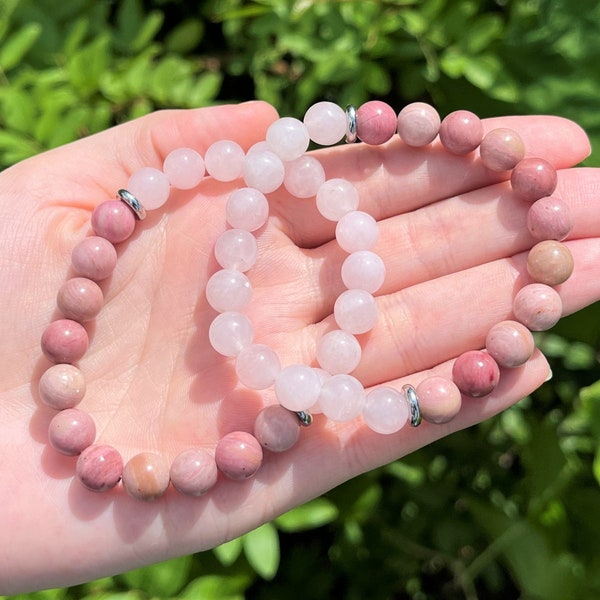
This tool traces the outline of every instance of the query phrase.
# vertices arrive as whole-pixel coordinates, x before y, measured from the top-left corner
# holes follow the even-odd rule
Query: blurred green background
[[[309,105],[320,98],[358,105],[370,98],[385,99],[398,109],[413,100],[432,101],[443,115],[459,107],[481,115],[552,113],[572,118],[585,127],[596,147],[600,141],[600,4],[593,0],[390,0],[386,1],[244,0],[127,0],[123,1],[71,0],[0,0],[0,167],[162,107],[191,107],[256,98],[268,100],[283,114],[301,117]],[[256,530],[217,549],[80,586],[20,596],[29,599],[140,600],[158,598],[213,600],[253,599],[444,600],[592,600],[600,598],[600,378],[597,353],[600,335],[600,309],[598,304],[564,320],[550,332],[538,335],[538,344],[550,359],[555,377],[532,396],[495,419],[441,441],[409,457],[358,478]],[[585,164],[600,165],[600,154],[592,155]]]

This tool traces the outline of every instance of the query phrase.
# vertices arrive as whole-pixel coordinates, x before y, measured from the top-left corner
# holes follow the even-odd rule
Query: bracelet
[[[53,321],[42,334],[41,351],[52,364],[39,379],[40,399],[57,412],[49,424],[48,443],[61,454],[76,457],[75,475],[84,487],[97,493],[111,490],[121,482],[128,495],[141,500],[159,499],[171,485],[180,493],[198,497],[214,486],[220,476],[242,481],[256,474],[268,452],[283,452],[296,444],[302,426],[310,425],[314,417],[344,422],[359,418],[377,434],[396,434],[407,424],[418,427],[422,419],[435,424],[450,422],[460,410],[463,397],[482,397],[491,393],[499,381],[501,370],[522,366],[535,351],[532,332],[551,328],[562,315],[562,302],[554,287],[566,281],[573,269],[573,256],[562,242],[574,226],[568,206],[553,194],[557,181],[556,171],[546,160],[527,156],[518,132],[498,127],[484,136],[481,120],[470,111],[455,111],[441,120],[433,106],[418,102],[407,105],[398,115],[384,102],[372,101],[345,110],[330,102],[319,102],[308,109],[302,121],[284,116],[269,126],[265,139],[245,152],[232,140],[217,140],[202,156],[192,148],[176,148],[165,158],[162,170],[145,166],[134,173],[115,199],[98,204],[91,216],[92,235],[79,242],[72,251],[71,266],[76,275],[62,285],[55,300],[62,317]],[[347,179],[327,179],[319,159],[306,153],[311,141],[322,146],[359,140],[368,145],[382,145],[396,134],[410,147],[424,147],[438,139],[447,152],[458,155],[474,153],[488,170],[510,173],[511,192],[528,204],[527,229],[537,242],[528,253],[527,266],[530,281],[514,295],[513,317],[490,328],[484,348],[467,351],[455,360],[451,379],[435,375],[400,389],[381,385],[367,392],[353,373],[362,358],[359,336],[373,330],[378,320],[376,295],[385,280],[385,263],[373,250],[379,233],[376,219],[359,209],[359,193]],[[258,413],[253,431],[232,431],[223,436],[213,451],[191,446],[170,463],[162,456],[148,451],[124,458],[114,447],[97,442],[94,419],[78,406],[85,396],[85,377],[77,365],[90,343],[85,325],[93,321],[104,304],[101,282],[112,274],[117,264],[116,246],[126,241],[149,211],[159,209],[168,199],[171,189],[191,190],[207,176],[223,182],[243,181],[242,185],[229,195],[226,207],[228,228],[218,239],[213,252],[220,268],[208,279],[205,298],[216,314],[208,333],[214,351],[232,359],[239,383],[251,390],[273,389],[278,403],[267,406]],[[337,327],[323,336],[317,345],[314,365],[281,365],[276,350],[254,339],[253,327],[245,312],[252,299],[252,284],[247,274],[259,259],[256,232],[265,226],[269,216],[268,195],[283,186],[294,197],[314,200],[321,216],[336,223],[336,241],[347,254],[340,270],[345,289],[336,300],[333,311]]]

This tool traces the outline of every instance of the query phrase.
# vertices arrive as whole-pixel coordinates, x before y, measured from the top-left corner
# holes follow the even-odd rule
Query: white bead
[[[170,185],[167,176],[160,170],[150,167],[143,167],[132,174],[128,181],[126,190],[138,199],[146,210],[154,210],[164,205],[168,198],[170,190]]]
[[[334,178],[324,182],[317,192],[316,203],[318,209],[322,216],[331,221],[339,221],[346,213],[357,210],[359,203],[359,197],[356,188],[347,180],[339,178]]]
[[[323,385],[323,383],[331,377],[331,374],[324,369],[318,367],[314,367],[313,369],[317,375],[321,386]],[[318,399],[316,403],[311,406],[310,411],[313,414],[318,414],[322,413]]]
[[[241,176],[244,162],[244,151],[237,143],[229,140],[221,140],[214,143],[207,149],[204,160],[206,169],[210,176],[219,181],[227,182],[232,181]]]
[[[243,349],[237,356],[235,367],[237,376],[242,384],[251,389],[260,390],[265,389],[273,385],[276,377],[280,370],[280,362],[276,353],[269,346],[261,344],[254,344]]]
[[[366,399],[366,395],[363,386],[355,377],[345,374],[338,374],[331,377],[323,384],[319,398],[319,403],[324,415],[333,421],[344,422],[350,421],[360,415],[364,407]]]
[[[376,254],[370,251],[356,251],[349,255],[342,264],[341,271],[342,280],[348,289],[362,289],[371,293],[375,293],[381,286],[385,279],[385,266],[382,259]]]
[[[226,231],[220,235],[215,244],[214,252],[216,259],[220,266],[226,269],[235,269],[243,272],[249,270],[255,264],[258,254],[258,246],[255,237],[247,231],[240,229],[232,229]]]
[[[337,299],[334,305],[334,314],[336,322],[340,328],[345,330],[353,334],[362,334],[368,332],[376,325],[378,317],[378,312],[376,302],[373,296],[367,291],[360,289],[350,289],[343,292]]]
[[[277,155],[270,151],[265,151],[255,150],[246,156],[243,166],[243,175],[246,186],[255,188],[266,194],[274,191],[280,187],[284,179],[284,166],[282,161]]]
[[[266,198],[263,193],[256,189],[247,187],[236,189],[229,197],[226,206],[226,215],[227,221],[231,227],[251,231],[255,231],[264,225],[268,219],[269,211],[269,206]]]
[[[317,344],[316,353],[316,357],[319,364],[325,371],[331,374],[350,373],[357,367],[360,362],[362,352],[360,344],[352,334],[347,331],[339,330],[333,330],[322,336]]]
[[[279,119],[271,124],[267,130],[266,139],[269,149],[279,156],[282,161],[290,161],[302,156],[307,149],[310,141],[308,131],[305,125],[297,119],[290,117],[285,117]]]
[[[409,408],[403,394],[393,388],[387,387],[378,387],[367,394],[366,404],[363,410],[363,417],[369,428],[378,433],[383,434],[390,434],[398,432],[406,423],[409,417]]]
[[[292,365],[282,369],[275,379],[275,392],[278,402],[288,410],[297,411],[309,410],[319,397],[321,386],[319,377],[313,368],[303,365]]]
[[[346,115],[344,110],[337,105],[331,102],[323,101],[315,104],[306,111],[303,121],[307,128],[310,138],[317,144],[326,146],[335,144],[341,140],[346,134]]]
[[[370,250],[376,243],[378,236],[378,226],[376,220],[370,215],[362,211],[353,211],[344,215],[338,222],[336,226],[336,238],[341,248],[349,253],[355,252],[361,250]]]
[[[311,156],[302,156],[285,164],[284,187],[294,196],[300,198],[309,198],[316,195],[320,187],[325,181],[325,172],[320,162],[315,158]]]
[[[212,308],[218,312],[235,311],[240,311],[247,307],[250,302],[252,295],[252,288],[250,282],[246,276],[238,270],[230,269],[223,269],[214,273],[208,280],[205,291],[207,300]]]
[[[219,353],[225,356],[237,356],[243,349],[251,344],[253,339],[253,328],[248,318],[244,315],[234,311],[228,311],[220,314],[214,319],[209,328],[209,340],[213,348]]]
[[[163,171],[174,188],[185,190],[194,188],[198,185],[204,176],[205,172],[204,160],[200,154],[193,149],[183,147],[171,151],[167,156],[163,164]]]

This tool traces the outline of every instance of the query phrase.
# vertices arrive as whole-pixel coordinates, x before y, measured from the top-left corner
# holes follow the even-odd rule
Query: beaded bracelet
[[[262,464],[265,450],[279,453],[292,447],[299,437],[301,425],[310,425],[314,413],[339,422],[358,418],[379,434],[395,434],[407,424],[418,426],[422,418],[432,423],[448,423],[460,410],[463,396],[480,397],[491,393],[499,381],[500,369],[521,366],[531,357],[534,347],[532,332],[551,328],[561,316],[562,303],[553,287],[567,280],[573,269],[573,257],[562,241],[573,227],[568,205],[553,195],[557,181],[556,171],[546,160],[526,156],[519,133],[503,127],[483,135],[482,121],[470,111],[455,111],[441,120],[435,108],[423,103],[409,104],[398,115],[384,102],[374,101],[344,110],[330,102],[318,102],[307,111],[303,121],[282,117],[269,126],[265,139],[245,153],[236,142],[221,139],[210,146],[203,157],[191,148],[176,148],[165,159],[162,170],[146,167],[135,172],[115,199],[98,204],[91,217],[92,235],[79,242],[72,251],[72,267],[77,276],[67,280],[58,292],[57,305],[63,317],[52,322],[42,334],[42,352],[52,363],[39,380],[40,399],[57,412],[49,424],[49,444],[62,455],[77,456],[76,477],[87,489],[100,493],[114,488],[120,481],[129,496],[148,501],[162,496],[171,484],[181,493],[194,496],[205,494],[217,481],[220,473],[233,480],[245,480],[255,474]],[[514,319],[493,326],[486,337],[485,349],[467,351],[454,361],[451,380],[438,376],[427,377],[416,386],[378,386],[367,393],[360,381],[351,374],[362,359],[358,336],[372,330],[378,321],[376,294],[385,280],[385,264],[372,250],[378,235],[376,219],[359,210],[359,196],[353,185],[345,179],[326,179],[323,167],[315,156],[306,154],[310,142],[324,146],[359,140],[370,145],[382,145],[396,134],[410,147],[428,146],[437,138],[451,154],[464,155],[477,151],[483,166],[495,172],[509,172],[513,194],[529,204],[527,227],[537,243],[528,254],[527,269],[532,282],[519,289],[513,304]],[[213,452],[192,447],[178,455],[170,466],[163,456],[144,451],[125,460],[112,446],[96,443],[95,423],[90,415],[77,407],[85,395],[85,379],[76,364],[85,354],[89,341],[84,324],[93,321],[103,306],[103,293],[99,283],[111,275],[118,261],[115,246],[127,240],[148,211],[159,209],[167,200],[171,189],[193,190],[206,175],[223,182],[244,181],[227,199],[226,214],[229,227],[218,239],[213,253],[221,268],[209,278],[205,299],[217,313],[209,329],[209,341],[216,352],[233,359],[240,384],[255,391],[273,387],[278,403],[266,407],[257,415],[253,432],[236,431],[225,434]],[[255,233],[266,224],[269,214],[268,194],[283,186],[296,198],[314,198],[323,218],[336,222],[336,241],[348,255],[342,264],[341,277],[346,289],[336,300],[333,312],[337,328],[324,335],[316,347],[316,365],[281,365],[275,350],[255,341],[252,325],[244,312],[252,298],[252,286],[246,274],[258,259]]]

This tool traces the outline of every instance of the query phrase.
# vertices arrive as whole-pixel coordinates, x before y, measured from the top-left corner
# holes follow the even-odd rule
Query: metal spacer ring
[[[346,108],[346,135],[345,139],[346,143],[352,143],[356,142],[357,138],[357,115],[356,108],[352,105],[348,105]]]
[[[312,424],[313,420],[312,414],[308,411],[299,411],[295,413],[297,416],[302,426],[308,427]]]
[[[412,385],[408,384],[402,387],[402,391],[404,392],[408,402],[410,411],[410,424],[412,427],[416,427],[420,425],[422,421],[422,417],[419,405],[418,397],[415,389]]]
[[[122,201],[130,207],[137,219],[141,221],[145,219],[147,214],[146,211],[140,201],[131,193],[124,189],[119,189],[116,195],[117,199]]]

